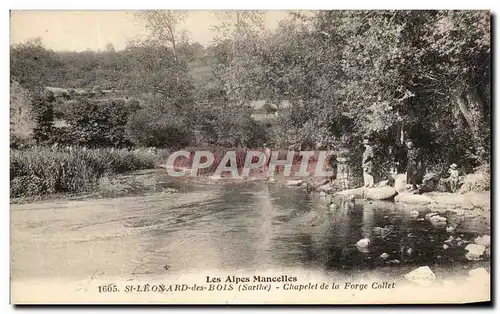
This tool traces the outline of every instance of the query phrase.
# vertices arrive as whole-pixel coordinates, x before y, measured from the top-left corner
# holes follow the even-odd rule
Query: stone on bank
[[[465,256],[468,260],[477,260],[481,259],[486,249],[484,245],[476,244],[468,244],[465,248],[466,251],[468,251]]]
[[[435,274],[432,271],[429,266],[422,266],[410,272],[403,276],[407,279],[412,282],[422,286],[428,286],[432,284],[436,278]]]

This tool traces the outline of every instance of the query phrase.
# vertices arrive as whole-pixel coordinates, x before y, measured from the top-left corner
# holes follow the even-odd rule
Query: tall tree
[[[243,88],[243,86],[237,82],[241,82],[241,70],[247,71],[251,69],[258,70],[253,51],[261,44],[258,40],[263,33],[264,11],[227,11],[215,12],[218,19],[218,24],[213,26],[213,30],[217,33],[214,39],[215,52],[219,54],[214,57],[219,62],[215,65],[214,76],[219,79],[219,84],[231,101],[230,104],[236,104],[246,100],[251,96],[254,101],[257,94],[255,90]],[[242,95],[248,94],[249,90],[251,95]]]
[[[246,35],[259,33],[263,30],[264,20],[264,12],[260,11],[242,10],[236,10],[232,11],[223,11],[215,12],[219,22],[219,24],[212,27],[217,32],[216,41],[228,39],[232,40],[232,51],[233,55],[237,53],[238,42],[245,41]]]
[[[145,22],[147,30],[151,33],[152,38],[164,45],[170,45],[173,51],[175,59],[177,60],[177,47],[179,39],[184,35],[183,31],[180,28],[181,23],[186,19],[186,11],[158,10],[148,10],[146,11],[138,11],[137,16]]]

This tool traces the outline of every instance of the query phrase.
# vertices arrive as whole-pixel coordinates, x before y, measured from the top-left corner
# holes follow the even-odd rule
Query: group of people
[[[418,191],[421,180],[422,166],[420,151],[410,139],[406,144],[406,151],[401,147],[396,147],[395,149],[391,149],[392,160],[392,164],[390,172],[392,176],[404,171],[407,175],[407,183],[411,185],[413,190]],[[368,187],[370,188],[374,186],[374,174],[373,169],[374,155],[373,148],[369,139],[366,138],[362,141],[365,148],[362,158],[362,163],[364,187]]]
[[[402,145],[392,147],[389,152],[390,153],[391,165],[389,180],[394,180],[397,174],[406,173],[406,180],[407,184],[411,185],[411,191],[417,193],[421,192],[424,170],[424,166],[422,161],[421,150],[417,148],[412,140],[406,141],[406,147]],[[364,187],[372,188],[375,184],[374,171],[375,154],[370,138],[364,138],[362,143],[364,146],[364,151],[362,155],[361,167],[363,171],[363,183]],[[336,156],[329,161],[330,166],[337,168],[336,175],[336,181],[339,187],[344,190],[349,189],[351,174],[349,163],[348,150],[337,152]],[[452,192],[456,192],[459,187],[459,172],[457,164],[453,163],[448,170],[449,176],[446,180],[448,188]],[[264,152],[266,155],[265,167],[267,167],[270,160],[271,150],[267,145],[264,145]]]
[[[392,164],[390,173],[393,178],[399,173],[406,173],[406,182],[411,185],[411,191],[420,192],[421,188],[423,173],[423,166],[420,149],[416,147],[412,140],[406,141],[406,147],[395,147],[390,150],[391,160]],[[369,188],[374,187],[374,162],[375,154],[370,139],[366,138],[362,142],[365,148],[363,153],[361,166],[363,170],[363,180],[364,186]],[[340,154],[337,158],[337,181],[341,189],[348,189],[349,183],[350,170],[347,162],[348,158]],[[449,176],[447,180],[451,192],[456,192],[459,187],[459,172],[457,164],[453,163],[448,170]]]
[[[399,173],[406,172],[406,182],[411,185],[411,190],[420,193],[424,168],[422,161],[421,152],[415,145],[412,140],[406,141],[406,149],[403,147],[396,147],[395,149],[391,149],[392,161],[392,166],[390,171],[393,178]],[[365,148],[363,155],[361,166],[363,169],[363,181],[365,187],[374,187],[374,176],[373,167],[374,157],[373,148],[368,138],[366,138],[362,141]],[[453,163],[448,170],[449,176],[447,179],[449,189],[454,193],[458,190],[459,186],[460,175],[457,164]]]

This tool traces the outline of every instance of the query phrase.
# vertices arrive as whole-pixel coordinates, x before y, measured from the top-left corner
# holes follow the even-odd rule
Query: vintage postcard
[[[194,11],[164,10],[136,11],[10,11],[10,220],[11,300],[12,304],[444,304],[491,302],[491,207],[490,200],[491,126],[491,12],[479,10]]]

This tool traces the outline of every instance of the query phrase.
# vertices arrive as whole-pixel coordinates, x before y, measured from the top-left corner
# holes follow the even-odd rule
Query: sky
[[[124,49],[128,41],[133,39],[144,38],[147,34],[141,21],[134,17],[134,11],[11,11],[11,44],[24,42],[32,38],[41,37],[43,43],[46,48],[59,51],[77,51],[105,49],[106,43],[112,43],[117,50]],[[186,20],[180,28],[187,30],[192,41],[196,41],[206,46],[212,41],[214,34],[210,28],[218,22],[217,18],[213,11],[189,11]],[[267,11],[265,15],[265,27],[273,30],[286,15],[287,11]]]

